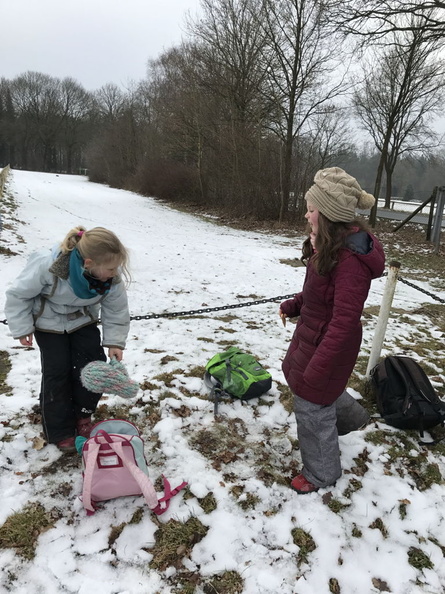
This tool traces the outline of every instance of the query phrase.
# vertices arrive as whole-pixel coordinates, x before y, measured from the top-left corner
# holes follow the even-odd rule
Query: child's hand
[[[115,359],[118,361],[121,361],[123,357],[123,353],[122,349],[115,347],[108,349],[108,355],[110,359],[110,360],[114,358]]]
[[[284,327],[286,327],[286,323],[287,315],[283,312],[282,311],[280,307],[279,311],[279,315],[282,321]]]
[[[33,334],[31,333],[32,334],[21,337],[18,339],[21,345],[23,346],[32,347],[33,343]]]

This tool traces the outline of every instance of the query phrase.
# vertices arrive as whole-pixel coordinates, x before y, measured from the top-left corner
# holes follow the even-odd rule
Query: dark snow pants
[[[298,396],[294,396],[294,409],[297,422],[297,431],[303,466],[302,473],[308,481],[318,487],[325,487],[334,484],[341,475],[340,452],[338,440],[338,436],[359,429],[369,421],[369,413],[345,390],[333,404],[325,406],[312,403],[303,399]]]
[[[56,443],[69,437],[75,436],[76,422],[79,418],[89,417],[95,411],[102,394],[90,392],[82,384],[80,378],[81,369],[88,363],[95,360],[106,361],[106,356],[101,344],[100,330],[93,324],[81,328],[71,333],[58,334],[35,330],[35,338],[41,353],[42,377],[40,399],[43,429],[49,443]]]

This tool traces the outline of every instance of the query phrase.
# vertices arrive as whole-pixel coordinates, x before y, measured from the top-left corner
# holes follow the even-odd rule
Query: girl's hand
[[[123,353],[122,349],[114,347],[108,350],[108,356],[110,359],[110,360],[114,358],[115,359],[118,361],[121,361],[123,357]]]
[[[284,327],[286,327],[286,321],[287,315],[283,312],[282,311],[280,307],[279,311],[279,315],[282,321]]]
[[[21,337],[18,339],[21,345],[23,346],[32,347],[33,343],[33,334],[31,333],[32,334]]]

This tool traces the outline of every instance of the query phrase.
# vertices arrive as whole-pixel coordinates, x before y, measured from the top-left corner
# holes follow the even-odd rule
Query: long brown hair
[[[306,263],[310,258],[313,265],[318,274],[324,276],[331,272],[338,262],[338,253],[346,244],[346,237],[357,229],[368,231],[367,225],[362,220],[356,220],[349,222],[335,222],[331,221],[319,211],[318,224],[318,230],[315,241],[315,251],[309,237],[303,242],[301,262]]]

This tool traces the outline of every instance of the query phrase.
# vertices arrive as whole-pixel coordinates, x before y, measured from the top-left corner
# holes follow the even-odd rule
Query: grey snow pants
[[[297,422],[297,429],[299,444],[303,465],[302,473],[308,481],[320,488],[333,485],[341,475],[340,452],[338,440],[338,435],[343,435],[360,428],[368,422],[370,414],[345,390],[332,405],[318,405],[294,395],[294,410]]]

